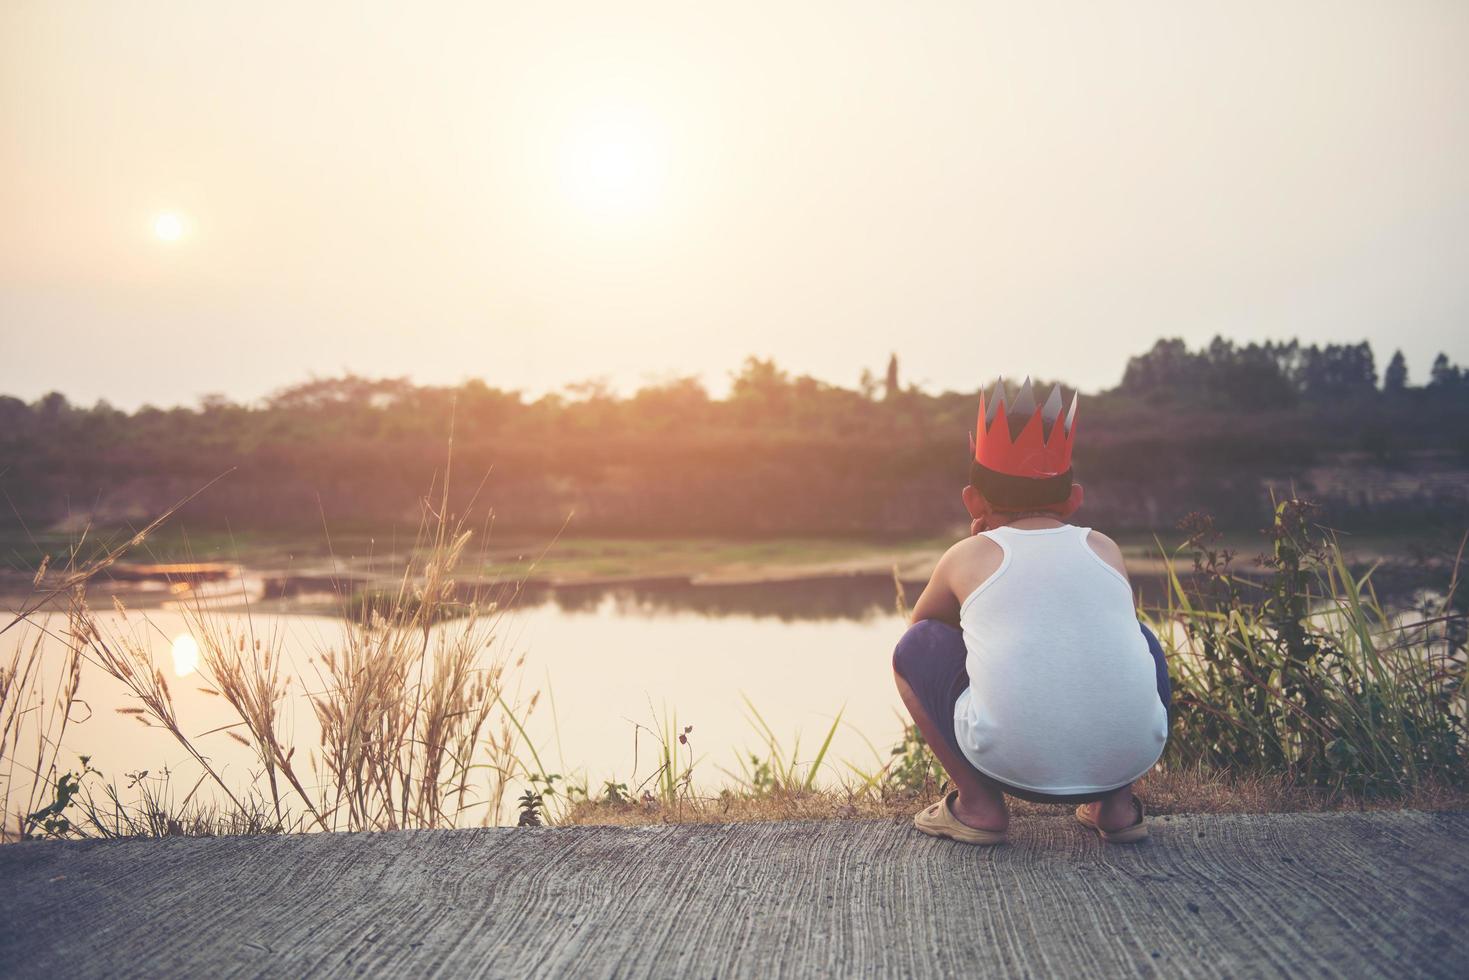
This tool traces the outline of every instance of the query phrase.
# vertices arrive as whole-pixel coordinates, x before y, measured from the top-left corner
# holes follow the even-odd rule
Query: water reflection
[[[176,676],[183,677],[195,672],[198,668],[200,653],[199,645],[191,634],[184,632],[175,637],[171,646],[171,652]]]
[[[528,588],[521,599],[528,606],[550,605],[565,613],[588,613],[610,602],[616,613],[629,617],[691,612],[706,617],[750,616],[775,619],[782,622],[848,620],[863,622],[879,616],[891,617],[896,609],[896,590],[892,577],[877,575],[844,575],[785,582],[698,584],[686,579],[654,580],[606,585],[569,585]],[[921,589],[923,583],[905,582],[903,587],[910,605]]]
[[[859,572],[778,580],[727,582],[696,580],[687,576],[653,577],[612,582],[556,583],[533,581],[460,582],[457,587],[457,600],[509,603],[522,610],[547,608],[565,613],[585,613],[604,608],[625,616],[648,617],[690,613],[709,618],[752,617],[787,623],[847,621],[864,622],[893,615],[899,607],[899,589],[904,607],[912,607],[927,581],[907,577],[896,583],[891,575]],[[143,577],[112,583],[120,593],[146,601],[151,587],[166,586],[154,599],[168,606],[170,598],[186,597],[189,602],[207,601],[218,609],[239,608],[262,601],[274,612],[360,617],[362,603],[377,595],[393,596],[399,583],[349,575],[260,573],[237,566],[232,577],[221,580],[211,578],[150,580]],[[1159,575],[1133,574],[1133,588],[1141,603],[1150,607],[1164,602],[1167,584]]]
[[[566,613],[589,612],[609,603],[620,615],[639,616],[690,613],[715,618],[738,616],[776,619],[783,622],[850,620],[861,622],[893,616],[897,608],[897,588],[891,575],[851,574],[783,581],[735,583],[702,583],[683,578],[652,579],[611,584],[559,585],[527,584],[518,599],[522,607],[549,606]],[[1133,588],[1143,605],[1155,605],[1165,600],[1165,582],[1161,577],[1133,575]],[[906,579],[900,582],[906,607],[912,607],[927,581]]]

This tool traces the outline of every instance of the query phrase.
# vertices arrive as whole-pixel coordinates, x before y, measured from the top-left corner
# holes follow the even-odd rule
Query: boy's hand
[[[974,518],[971,523],[971,536],[977,535],[989,529],[986,517]]]

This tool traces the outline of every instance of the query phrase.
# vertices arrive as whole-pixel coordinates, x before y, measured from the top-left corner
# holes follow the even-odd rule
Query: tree
[[[9,435],[18,432],[29,423],[32,417],[32,410],[23,400],[10,396],[0,395],[0,434]]]
[[[607,377],[600,376],[566,384],[563,389],[570,394],[573,401],[605,404],[616,400],[616,396]]]
[[[1121,386],[1122,392],[1154,402],[1171,401],[1249,409],[1284,407],[1294,403],[1297,393],[1289,372],[1299,353],[1297,343],[1237,346],[1232,342],[1217,336],[1197,353],[1189,351],[1182,339],[1159,340],[1147,353],[1129,359]]]
[[[637,424],[665,429],[683,427],[703,421],[709,413],[710,398],[701,381],[695,375],[675,378],[639,389],[630,402],[630,420]]]
[[[266,400],[267,407],[274,410],[298,411],[303,410],[317,411],[344,408],[385,408],[420,391],[406,378],[365,379],[349,373],[339,378],[316,379],[279,390]]]
[[[884,401],[891,401],[900,394],[898,365],[898,361],[895,352],[890,357],[886,372],[884,384]]]
[[[1323,347],[1313,345],[1301,350],[1301,360],[1295,380],[1303,395],[1314,400],[1328,400],[1366,393],[1376,387],[1376,374],[1373,354],[1369,342],[1353,345],[1328,344]]]
[[[516,416],[523,414],[524,407],[520,391],[507,391],[489,386],[479,379],[469,379],[458,388],[456,411],[466,424],[481,427],[481,431],[491,431]]]
[[[747,357],[740,371],[733,376],[730,392],[730,400],[736,408],[736,413],[748,421],[770,422],[786,418],[791,400],[790,376],[777,367],[773,359],[761,359],[753,356]]]
[[[1181,338],[1159,339],[1148,352],[1131,357],[1127,364],[1120,387],[1125,393],[1157,401],[1180,396],[1189,391],[1197,391],[1203,357],[1189,351]]]
[[[1445,391],[1450,391],[1459,387],[1463,379],[1463,373],[1461,368],[1451,363],[1445,353],[1441,352],[1436,356],[1431,369],[1429,388],[1434,390]]]
[[[64,395],[56,391],[52,391],[43,396],[35,405],[36,412],[44,422],[49,424],[54,423],[71,411],[70,403]]]
[[[1402,392],[1406,389],[1408,382],[1408,371],[1403,353],[1400,349],[1395,351],[1393,356],[1384,372],[1383,381],[1383,388],[1385,392],[1397,394]]]

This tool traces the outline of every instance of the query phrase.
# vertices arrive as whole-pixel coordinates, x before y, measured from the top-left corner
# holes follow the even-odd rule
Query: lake
[[[518,678],[525,696],[538,689],[542,696],[526,727],[549,770],[585,779],[594,792],[608,779],[635,787],[656,769],[652,734],[669,713],[684,727],[696,755],[695,786],[710,791],[729,781],[747,750],[767,754],[744,699],[748,698],[788,752],[799,741],[802,762],[814,756],[838,712],[843,716],[827,758],[829,780],[850,761],[869,772],[879,767],[903,731],[888,657],[906,625],[896,610],[891,577],[856,575],[770,583],[696,585],[684,581],[529,589],[503,624],[501,641],[512,659],[525,656]],[[129,608],[126,614],[110,611],[94,597],[103,630],[125,630],[148,648],[166,675],[183,728],[232,784],[250,784],[254,755],[217,727],[236,721],[231,708],[204,690],[198,673],[179,674],[172,657],[175,640],[189,632],[184,610],[153,583],[141,581],[117,589]],[[200,769],[170,735],[115,710],[133,703],[120,683],[90,665],[84,668],[73,724],[64,738],[63,770],[85,753],[107,777],[167,767],[180,794],[193,785]],[[341,642],[346,626],[329,596],[297,595],[292,602],[253,601],[248,609],[238,603],[239,580],[199,588],[199,595],[261,636],[275,636],[298,689],[317,683],[312,658]],[[311,707],[301,698],[283,708],[287,730],[297,745],[315,745],[318,734]],[[50,664],[60,662],[62,637],[41,637]],[[48,627],[58,635],[65,629],[65,617],[52,616]],[[244,582],[258,601],[260,581],[246,576]]]

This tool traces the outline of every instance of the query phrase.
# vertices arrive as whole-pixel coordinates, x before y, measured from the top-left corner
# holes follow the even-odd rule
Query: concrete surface
[[[549,977],[918,976],[1469,976],[1469,812],[1158,817],[1150,844],[1108,848],[1063,817],[1018,819],[1010,846],[988,851],[931,839],[889,821],[478,831],[17,844],[0,848],[0,974],[7,976],[545,976]]]

